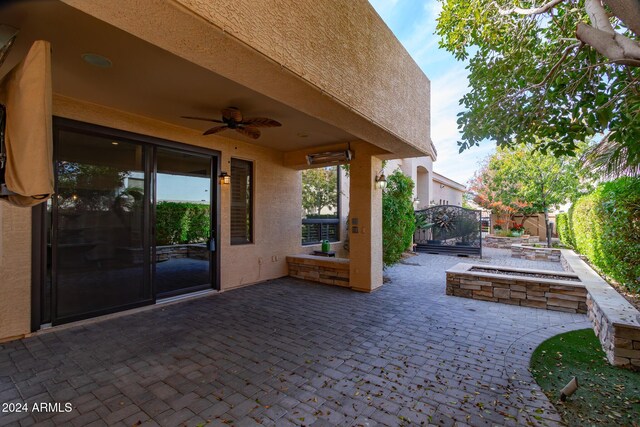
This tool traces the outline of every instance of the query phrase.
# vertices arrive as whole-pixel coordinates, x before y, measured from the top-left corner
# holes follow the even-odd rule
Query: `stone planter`
[[[587,291],[583,283],[579,282],[576,274],[562,272],[526,269],[509,267],[460,263],[446,271],[446,294],[455,296],[514,305],[575,313],[587,313]],[[499,270],[501,273],[473,271],[474,268]]]
[[[187,258],[205,260],[209,260],[209,252],[205,243],[199,243],[195,244],[183,244],[159,246],[156,247],[156,261],[159,262],[166,261],[170,259],[174,259]]]
[[[525,235],[518,237],[504,237],[492,235],[489,235],[483,238],[483,246],[487,247],[505,249],[510,249],[512,244],[516,244],[539,243],[539,236],[531,236]]]
[[[514,258],[540,261],[561,262],[561,253],[560,249],[555,248],[535,247],[523,244],[511,244],[511,256]]]

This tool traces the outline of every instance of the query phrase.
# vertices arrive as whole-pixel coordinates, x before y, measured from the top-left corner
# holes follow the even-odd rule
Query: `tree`
[[[397,263],[401,258],[403,252],[411,246],[416,224],[413,203],[413,190],[414,184],[411,179],[403,174],[400,170],[397,170],[387,177],[387,186],[384,191],[382,199],[383,262],[385,267]]]
[[[327,167],[323,168],[304,170],[302,173],[302,206],[306,214],[314,213],[312,214],[320,215],[323,208],[332,209],[337,207],[338,186],[337,185],[337,167]]]
[[[460,101],[465,110],[459,116],[458,125],[462,132],[461,152],[489,138],[501,146],[528,144],[543,152],[550,151],[557,155],[575,154],[579,143],[597,134],[602,134],[601,142],[592,149],[587,157],[591,165],[609,173],[640,172],[640,83],[640,2],[636,0],[550,0],[543,4],[529,0],[442,0],[444,9],[438,19],[437,32],[441,37],[440,44],[460,60],[468,60],[470,90]]]
[[[530,146],[520,146],[516,148],[500,148],[490,157],[485,166],[476,176],[473,187],[482,190],[477,193],[477,202],[485,207],[503,209],[510,213],[517,212],[523,215],[544,212],[548,247],[551,246],[551,239],[548,211],[575,198],[586,189],[589,180],[580,171],[581,162],[575,157],[565,156],[559,157],[549,154],[544,154]],[[479,187],[478,182],[482,183]]]
[[[524,222],[526,217],[535,212],[530,204],[523,200],[519,197],[517,181],[510,181],[502,179],[497,176],[500,165],[499,156],[493,155],[485,160],[483,165],[474,175],[469,184],[469,193],[473,201],[483,208],[491,211],[500,218],[508,218],[506,225],[508,227],[511,223],[515,223],[514,216],[522,216],[521,226]]]

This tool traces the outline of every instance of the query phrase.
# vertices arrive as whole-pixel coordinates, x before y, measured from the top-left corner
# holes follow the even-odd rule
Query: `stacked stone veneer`
[[[574,271],[581,279],[588,291],[587,301],[588,315],[593,325],[594,330],[600,341],[610,363],[617,366],[640,370],[640,312],[634,307],[572,251],[568,250],[562,250],[562,263],[566,270]]]
[[[302,279],[318,282],[325,284],[346,287],[350,287],[349,270],[350,266],[349,259],[341,258],[332,258],[309,255],[296,255],[294,256],[287,256],[287,260],[289,276]]]
[[[539,243],[539,236],[505,237],[490,235],[488,235],[483,238],[483,246],[494,248],[506,249],[510,249],[512,244]]]
[[[560,249],[552,248],[541,248],[519,244],[511,244],[511,256],[515,258],[540,261],[561,262],[561,253]]]
[[[545,273],[561,276],[576,277],[575,274],[550,271],[543,271],[499,266],[479,265],[461,263],[446,271],[446,294],[450,295],[480,300],[552,310],[576,313],[587,313],[587,291],[581,283],[543,278],[469,271],[474,267],[516,272]]]
[[[181,244],[177,245],[156,246],[156,261],[164,261],[173,258],[177,259],[180,258],[191,258],[204,260],[208,260],[209,256],[209,252],[205,244]]]

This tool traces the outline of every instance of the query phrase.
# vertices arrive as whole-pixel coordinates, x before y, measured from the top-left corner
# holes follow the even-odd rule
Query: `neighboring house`
[[[437,153],[433,147],[433,157],[427,156],[394,160],[387,162],[385,169],[385,174],[389,174],[398,169],[414,181],[414,204],[417,209],[424,209],[434,205],[451,205],[462,206],[463,196],[466,190],[465,186],[456,182],[433,171],[433,163],[436,159]]]
[[[9,137],[16,150],[30,138],[22,128],[46,128],[53,141],[56,195],[46,203],[27,209],[0,202],[0,340],[22,337],[41,328],[149,304],[185,293],[227,290],[287,275],[286,256],[310,251],[301,244],[301,170],[309,167],[307,156],[317,154],[313,168],[333,163],[319,154],[352,152],[348,190],[341,208],[358,227],[350,236],[350,288],[367,292],[382,286],[381,191],[373,185],[383,160],[436,155],[430,140],[430,82],[366,0],[331,2],[308,0],[260,3],[253,0],[170,1],[130,0],[101,1],[68,0],[11,2],[0,7],[0,21],[20,31],[0,71],[5,87],[14,94],[23,89],[18,83],[39,74],[46,113],[36,116],[30,107],[31,100],[15,96],[7,109]],[[219,131],[203,136],[203,132],[220,124],[182,117],[191,116],[220,120],[222,108],[239,107],[243,118],[266,117],[280,122],[282,127],[262,128],[259,140],[252,129]],[[431,169],[417,166],[418,194],[428,203]],[[28,61],[9,79],[5,76],[26,57],[37,39],[49,42],[36,44],[41,61]],[[174,221],[176,213],[188,215],[189,221]],[[19,174],[43,173],[23,166]],[[227,119],[239,120],[239,113],[226,112]],[[44,139],[39,154],[49,149]]]
[[[433,175],[433,182],[432,186],[433,190],[433,195],[430,200],[437,205],[451,205],[462,206],[463,198],[466,188],[463,184],[458,183],[444,176],[434,172]]]

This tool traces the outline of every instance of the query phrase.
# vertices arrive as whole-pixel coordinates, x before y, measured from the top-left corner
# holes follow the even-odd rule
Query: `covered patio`
[[[374,293],[358,293],[334,286],[326,286],[289,278],[276,279],[254,286],[150,309],[129,315],[67,327],[0,345],[0,402],[72,402],[72,412],[0,414],[0,425],[29,425],[35,422],[71,425],[206,425],[346,425],[491,425],[558,424],[559,417],[527,370],[530,353],[543,340],[564,331],[590,327],[585,316],[445,296],[444,271],[460,261],[457,257],[421,254],[387,271],[389,283]],[[559,269],[558,263],[517,260],[501,249],[486,249],[487,263]]]
[[[301,241],[301,170],[350,163],[349,199],[341,213],[360,225],[350,230],[349,280],[353,290],[370,292],[382,286],[381,191],[375,184],[385,159],[435,155],[430,136],[430,82],[367,1],[336,5],[306,0],[294,6],[259,4],[249,0],[208,2],[151,0],[100,2],[43,0],[11,3],[0,9],[0,23],[13,29],[15,40],[0,70],[3,86],[0,102],[7,104],[7,141],[27,160],[7,162],[8,176],[43,176],[47,190],[23,195],[33,204],[33,195],[56,194],[30,209],[0,203],[0,270],[4,271],[0,288],[0,341],[19,339],[47,327],[155,303],[191,292],[221,292],[287,276],[286,256],[312,253]],[[22,82],[38,81],[29,97],[23,89]],[[347,226],[342,224],[341,240],[333,247],[344,247]],[[200,245],[203,250],[192,253],[179,245]],[[187,210],[196,213],[178,221],[174,217]],[[41,130],[38,138],[29,137],[33,128]],[[41,165],[30,161],[40,153]],[[43,110],[36,118],[34,105]]]

